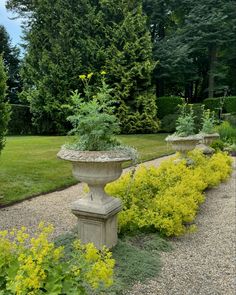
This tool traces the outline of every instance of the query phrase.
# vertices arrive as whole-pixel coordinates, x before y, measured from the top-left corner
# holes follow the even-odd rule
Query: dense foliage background
[[[173,112],[163,114],[158,111],[160,97],[184,97],[188,102],[199,103],[208,98],[236,95],[236,0],[230,0],[134,0],[130,1],[112,0],[42,0],[7,0],[7,8],[24,18],[24,37],[25,55],[21,63],[21,68],[19,77],[19,56],[16,49],[10,45],[9,38],[4,28],[0,26],[0,53],[4,52],[4,59],[9,71],[8,87],[9,86],[8,96],[11,103],[20,103],[29,106],[36,132],[43,134],[65,134],[70,127],[66,117],[71,113],[64,106],[70,103],[70,92],[77,89],[83,94],[83,85],[79,79],[80,74],[95,73],[91,80],[91,88],[98,86],[100,79],[99,74],[102,70],[107,72],[106,81],[113,89],[116,113],[121,122],[122,133],[154,133],[161,129],[158,118],[170,123],[174,123]],[[169,104],[175,106],[179,98]]]

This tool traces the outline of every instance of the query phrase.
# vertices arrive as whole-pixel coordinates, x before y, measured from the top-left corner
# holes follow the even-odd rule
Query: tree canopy
[[[6,101],[5,96],[6,98],[7,84],[7,75],[5,70],[2,56],[0,54],[0,154],[5,144],[5,137],[7,129],[7,127],[10,117],[10,109],[9,105]]]
[[[78,77],[82,74],[95,73],[91,81],[95,89],[99,82],[99,74],[102,70],[107,72],[106,79],[114,93],[116,114],[121,122],[121,129],[123,133],[156,132],[159,127],[157,117],[156,97],[172,95],[181,96],[192,102],[199,102],[208,97],[219,96],[226,92],[232,95],[236,95],[236,52],[236,0],[198,0],[134,0],[130,1],[120,0],[45,0],[41,1],[33,0],[7,0],[7,8],[16,12],[25,19],[24,26],[25,55],[22,66],[21,75],[23,82],[23,90],[20,98],[28,101],[33,114],[34,122],[40,133],[65,133],[69,127],[66,117],[70,115],[65,105],[70,104],[70,93],[76,89],[83,94],[83,86]]]

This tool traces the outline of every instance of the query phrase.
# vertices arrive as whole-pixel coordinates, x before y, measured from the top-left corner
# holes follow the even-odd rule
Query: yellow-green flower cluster
[[[203,191],[208,187],[216,186],[230,175],[231,171],[231,158],[224,153],[216,153],[210,158],[204,156],[198,151],[189,153],[189,157],[193,159],[194,165],[188,167],[184,160],[177,164],[173,159],[168,160],[163,162],[159,168],[151,167],[147,168],[143,166],[137,169],[134,176],[130,173],[125,174],[117,181],[108,185],[106,189],[109,194],[117,196],[121,198],[124,205],[124,209],[119,215],[119,226],[121,231],[131,231],[135,229],[154,229],[168,236],[174,235],[177,236],[183,234],[188,230],[192,231],[195,226],[186,226],[195,219],[199,204],[203,202],[205,198]]]
[[[54,243],[49,241],[49,236],[53,230],[52,225],[45,226],[44,223],[39,223],[38,232],[34,237],[30,237],[25,227],[23,227],[19,230],[5,231],[0,232],[0,294],[6,294],[23,295],[58,294],[75,294],[78,290],[78,294],[87,294],[87,288],[95,289],[100,286],[109,287],[112,283],[114,261],[111,257],[111,253],[105,248],[101,251],[98,251],[93,244],[81,245],[79,241],[75,241],[73,250],[70,259],[66,261],[63,247],[55,247]]]

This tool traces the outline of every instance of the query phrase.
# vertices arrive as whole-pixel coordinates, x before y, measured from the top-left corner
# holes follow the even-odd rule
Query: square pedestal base
[[[88,210],[84,210],[86,206],[82,206],[83,210],[80,209],[79,203],[81,203],[81,200],[76,202],[72,205],[72,210],[73,214],[77,216],[78,220],[78,236],[82,243],[88,243],[92,242],[98,249],[102,249],[104,245],[108,248],[111,248],[117,244],[117,214],[121,209],[121,201],[112,197],[111,202],[114,206],[108,206],[112,209],[109,213],[107,210],[104,214],[96,212],[98,210],[91,210],[91,206],[88,207]]]

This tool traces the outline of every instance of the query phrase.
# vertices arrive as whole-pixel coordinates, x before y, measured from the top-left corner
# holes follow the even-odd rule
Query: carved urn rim
[[[213,133],[201,133],[202,137],[205,138],[219,138],[220,137],[219,133],[215,133],[217,132]]]
[[[75,150],[64,147],[62,147],[60,151],[57,153],[57,157],[63,160],[65,160],[73,162],[95,162],[100,163],[115,162],[119,162],[130,161],[131,157],[124,152],[126,151],[115,151],[111,150],[105,151],[85,151]]]
[[[167,136],[165,140],[167,142],[181,142],[194,141],[198,141],[202,139],[202,135],[198,134],[187,136],[179,136],[175,134],[173,134],[168,136]]]

